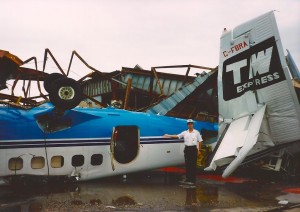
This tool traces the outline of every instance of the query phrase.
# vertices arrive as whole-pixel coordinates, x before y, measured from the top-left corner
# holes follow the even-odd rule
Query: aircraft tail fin
[[[238,26],[231,30],[224,30],[221,37],[220,58],[218,74],[218,93],[220,126],[229,126],[226,132],[221,130],[225,127],[220,127],[219,135],[226,133],[221,144],[218,144],[214,150],[214,156],[207,170],[215,169],[216,166],[229,165],[222,175],[225,177],[230,175],[247,156],[252,155],[269,147],[300,140],[300,107],[292,80],[293,76],[286,62],[273,10]],[[293,69],[297,73],[296,65]]]

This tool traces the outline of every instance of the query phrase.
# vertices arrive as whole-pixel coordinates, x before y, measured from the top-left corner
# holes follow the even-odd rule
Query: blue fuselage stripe
[[[0,149],[9,149],[28,148],[57,147],[61,147],[92,146],[99,146],[110,145],[111,141],[110,139],[104,139],[106,140],[100,139],[102,140],[66,140],[68,141],[60,140],[49,140],[43,141],[45,140],[27,141],[10,141],[0,142]],[[141,145],[146,144],[165,144],[178,143],[182,143],[183,141],[178,139],[174,139],[156,138],[158,139],[150,138],[144,138],[146,139],[141,139],[140,143]]]

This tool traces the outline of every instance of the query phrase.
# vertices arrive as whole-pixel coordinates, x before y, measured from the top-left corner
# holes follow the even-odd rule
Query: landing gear
[[[49,93],[49,96],[50,100],[53,104],[59,111],[63,111],[74,108],[75,107],[79,104],[82,99],[83,95],[82,87],[81,86],[78,82],[59,73],[53,73],[49,75],[49,76],[44,82],[44,86],[45,90]]]
[[[54,106],[63,110],[66,110],[71,109],[77,106],[80,102],[82,100],[83,94],[82,88],[80,84],[76,81],[72,79],[66,77],[62,77],[54,81],[51,90],[49,94],[50,101],[52,102]]]
[[[45,89],[48,93],[51,93],[54,83],[53,85],[54,81],[57,81],[55,80],[60,79],[64,77],[65,76],[59,73],[52,73],[45,79],[44,83],[44,87]]]

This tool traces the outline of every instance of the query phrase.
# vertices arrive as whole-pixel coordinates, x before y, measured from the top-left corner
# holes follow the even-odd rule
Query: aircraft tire
[[[78,82],[73,79],[67,78],[62,78],[55,80],[53,83],[52,90],[49,94],[50,101],[52,102],[54,106],[63,110],[66,110],[71,109],[75,107],[79,104],[82,99],[83,95],[82,87],[81,86]]]
[[[51,73],[44,81],[44,86],[45,90],[49,93],[51,93],[52,88],[53,86],[53,82],[57,80],[58,79],[65,77],[65,76],[59,73]]]

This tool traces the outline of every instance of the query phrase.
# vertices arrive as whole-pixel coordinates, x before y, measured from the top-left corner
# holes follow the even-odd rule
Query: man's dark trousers
[[[198,150],[196,146],[186,146],[184,150],[185,163],[186,171],[186,181],[194,183],[196,182],[196,174],[197,158]]]

